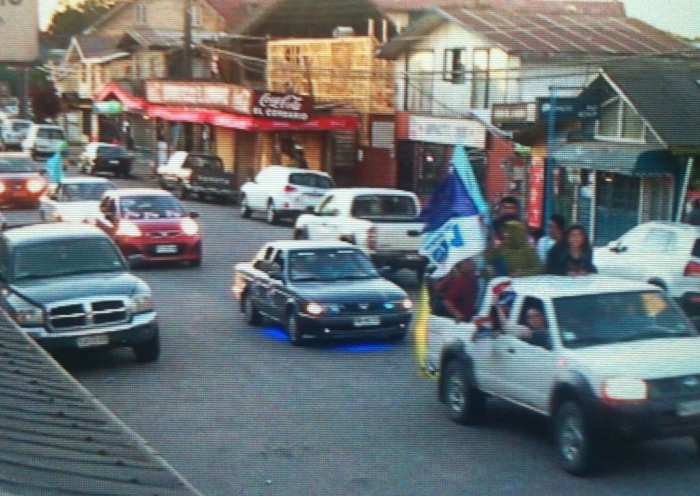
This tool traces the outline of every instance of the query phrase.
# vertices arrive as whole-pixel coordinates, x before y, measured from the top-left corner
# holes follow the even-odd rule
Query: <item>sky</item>
[[[659,29],[690,38],[700,38],[700,0],[623,0],[627,16],[639,19]],[[58,4],[58,0],[37,0],[39,6],[40,26],[42,30],[46,28],[51,19],[52,13]]]

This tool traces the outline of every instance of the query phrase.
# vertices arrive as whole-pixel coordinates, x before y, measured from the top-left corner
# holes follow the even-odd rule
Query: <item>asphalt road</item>
[[[609,468],[595,478],[581,479],[566,475],[558,468],[546,420],[495,400],[490,402],[487,422],[479,427],[462,427],[450,422],[436,396],[434,381],[418,376],[410,337],[401,343],[369,342],[318,344],[297,348],[290,345],[280,330],[270,326],[257,328],[247,325],[230,292],[232,268],[236,262],[249,259],[264,241],[291,237],[291,226],[267,226],[261,219],[241,220],[236,207],[186,201],[187,208],[199,212],[205,235],[205,257],[201,268],[171,267],[138,270],[138,274],[151,284],[156,296],[163,340],[163,357],[155,364],[137,365],[129,349],[60,358],[64,366],[112,411],[147,440],[198,489],[207,495],[362,496],[549,494],[583,495],[696,495],[700,486],[699,458],[690,439],[666,440],[634,446],[610,446]],[[417,285],[412,273],[399,272],[394,279],[416,296]],[[149,173],[137,173],[137,179],[116,182],[130,187],[151,183]],[[8,219],[32,220],[35,211],[7,212]]]

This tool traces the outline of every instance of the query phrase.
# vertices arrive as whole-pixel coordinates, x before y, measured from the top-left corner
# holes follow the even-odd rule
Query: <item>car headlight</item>
[[[623,376],[618,376],[604,380],[601,386],[601,395],[603,399],[614,402],[643,401],[648,398],[648,384],[643,380],[638,378]]]
[[[0,182],[0,194],[4,193],[7,189],[7,187],[5,183],[1,181]]]
[[[45,315],[43,309],[34,305],[23,299],[15,295],[12,295],[7,299],[12,309],[12,315],[17,324],[22,327],[32,327],[44,325],[44,319]]]
[[[397,310],[410,311],[413,307],[413,301],[407,297],[400,300],[385,302],[384,305],[385,309],[390,310]]]
[[[155,307],[154,302],[152,295],[148,294],[144,294],[135,296],[132,300],[132,312],[135,314],[153,311]]]
[[[325,312],[325,308],[321,303],[313,302],[308,302],[302,305],[302,311],[307,314],[313,316],[319,316]]]
[[[26,185],[27,190],[31,193],[34,194],[41,192],[46,186],[46,182],[42,179],[38,178],[32,178],[27,180]]]
[[[127,220],[123,220],[125,221],[120,222],[116,234],[117,236],[138,237],[142,236],[142,232],[136,224]]]
[[[189,218],[184,218],[181,223],[181,228],[183,232],[187,235],[194,235],[199,231],[199,227],[197,223],[193,219]]]

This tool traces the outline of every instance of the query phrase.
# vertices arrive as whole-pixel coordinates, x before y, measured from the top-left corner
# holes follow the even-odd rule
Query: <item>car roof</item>
[[[118,197],[149,196],[175,197],[169,192],[158,188],[140,187],[134,188],[115,188],[104,193],[112,197]]]
[[[689,232],[700,233],[700,226],[696,226],[689,224],[680,222],[657,220],[650,221],[640,224],[636,227],[642,226],[643,227],[659,227],[668,228],[676,230]]]
[[[307,173],[312,174],[321,175],[325,177],[331,177],[328,173],[323,171],[303,168],[299,168],[289,167],[278,165],[269,165],[262,168],[259,172],[270,171],[265,173],[273,173],[283,175],[288,175],[294,173]]]
[[[2,236],[14,245],[27,244],[56,240],[77,239],[88,237],[109,237],[106,233],[94,225],[84,224],[56,222],[54,223],[40,223],[7,228],[2,232]]]
[[[11,151],[13,152],[0,152],[0,158],[23,158],[33,160],[30,156],[23,152]]]
[[[326,193],[328,195],[332,194],[338,196],[347,196],[370,195],[374,194],[377,195],[398,195],[416,197],[415,193],[408,191],[391,188],[373,187],[351,187],[347,188],[335,188]]]
[[[313,240],[278,240],[276,241],[272,241],[266,244],[267,247],[271,247],[283,250],[296,250],[329,249],[352,249],[361,250],[355,245],[341,241],[329,241],[325,240],[321,241]]]
[[[61,181],[61,184],[114,184],[111,180],[103,177],[89,176],[72,176],[68,177],[64,177]]]
[[[510,282],[509,290],[528,295],[541,298],[550,298],[633,291],[661,291],[658,286],[634,280],[596,274],[582,276],[572,276],[542,275],[513,278],[501,277],[491,280],[489,284],[489,291],[494,287],[503,283]]]

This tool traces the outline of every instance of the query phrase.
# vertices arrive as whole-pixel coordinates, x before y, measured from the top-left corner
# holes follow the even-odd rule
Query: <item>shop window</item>
[[[467,50],[463,48],[455,48],[453,49],[446,49],[444,53],[443,72],[443,80],[452,82],[454,84],[464,84],[465,81]]]

